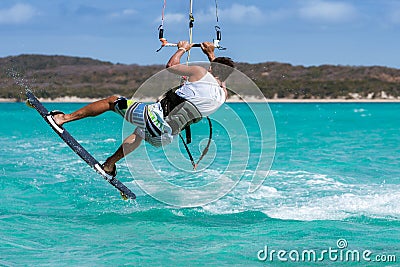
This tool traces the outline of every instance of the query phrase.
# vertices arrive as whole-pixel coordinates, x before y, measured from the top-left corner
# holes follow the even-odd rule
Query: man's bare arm
[[[195,81],[199,80],[205,75],[206,71],[207,70],[202,67],[198,66],[192,66],[181,64],[180,65],[180,60],[183,55],[186,51],[190,50],[193,45],[194,44],[190,44],[186,41],[180,41],[178,44],[178,49],[171,57],[166,66],[166,67],[170,72],[183,76],[189,76],[189,81]]]

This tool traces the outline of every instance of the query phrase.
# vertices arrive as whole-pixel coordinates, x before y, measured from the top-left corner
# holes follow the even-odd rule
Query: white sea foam
[[[296,203],[284,205],[271,209],[266,208],[263,212],[273,218],[299,220],[339,220],[355,216],[365,216],[377,218],[383,218],[387,217],[400,218],[400,208],[398,204],[400,199],[399,187],[395,190],[386,188],[386,189],[377,191],[372,189],[365,192],[360,192],[359,194],[345,193],[340,195],[318,198],[310,198],[309,201],[301,204]]]
[[[375,185],[371,184],[363,185],[350,183],[351,179],[341,179],[337,177],[331,177],[327,175],[302,171],[278,171],[274,170],[259,189],[250,195],[247,191],[249,181],[241,181],[231,193],[217,201],[202,207],[209,212],[219,214],[249,211],[260,211],[273,218],[292,220],[340,220],[351,217],[366,216],[377,218],[400,218],[400,185]]]
[[[92,140],[77,140],[78,143],[82,145],[85,144],[89,144],[93,142]]]
[[[262,185],[255,192],[249,193],[248,189],[254,175],[265,175],[265,173],[256,173],[251,170],[246,170],[241,180],[228,194],[217,200],[203,206],[201,210],[214,214],[229,214],[250,211],[260,211],[272,218],[291,220],[340,220],[352,217],[364,216],[378,218],[400,218],[400,186],[387,184],[359,184],[354,177],[343,177],[301,170],[292,171],[272,170]],[[173,180],[178,179],[186,180],[188,185],[195,185],[199,178],[205,181],[212,181],[216,175],[222,175],[219,171],[207,170],[203,172],[191,173],[194,177],[190,178],[178,171],[173,173],[162,170],[156,170],[161,177],[169,177]],[[187,198],[191,199],[205,197],[200,190],[194,194],[187,194],[184,189],[180,190],[179,186],[172,192],[165,193],[183,200]],[[145,190],[150,193],[163,191],[159,184],[155,183]],[[227,181],[231,182],[234,178],[235,173],[225,173]],[[134,179],[140,184],[148,182],[146,177],[142,177],[142,181]],[[207,194],[218,194],[218,192],[207,192]]]
[[[110,138],[106,139],[102,142],[107,143],[113,143],[117,141],[117,140],[113,138]]]
[[[185,216],[183,212],[180,210],[171,210],[171,212],[175,215],[179,217],[184,217]]]

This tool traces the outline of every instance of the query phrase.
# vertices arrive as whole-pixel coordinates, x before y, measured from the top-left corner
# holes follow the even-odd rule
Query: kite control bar
[[[177,47],[178,44],[176,43],[172,43],[168,42],[165,38],[161,38],[163,39],[160,39],[161,43],[161,47],[156,51],[158,52],[164,47]],[[225,49],[227,48],[222,48],[218,43],[214,41],[214,47],[218,48],[219,49]],[[201,44],[199,43],[194,43],[192,47],[201,47]]]
[[[161,43],[161,47],[155,52],[159,52],[163,47],[176,47],[177,45],[177,43],[172,43],[168,42],[166,38],[164,38],[164,30],[162,26],[163,25],[160,25],[159,30],[159,39]],[[217,38],[213,40],[213,43],[214,47],[220,50],[224,50],[227,48],[223,48],[219,43],[221,39],[221,32],[219,27],[217,26],[215,26]],[[195,43],[194,42],[193,47],[201,47],[201,44],[199,43]]]

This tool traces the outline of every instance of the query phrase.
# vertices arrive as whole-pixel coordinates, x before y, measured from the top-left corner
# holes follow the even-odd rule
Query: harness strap
[[[212,139],[212,124],[210,118],[206,117],[208,121],[210,131],[209,136],[208,142],[196,164],[191,153],[188,146],[192,141],[191,134],[190,124],[195,123],[201,120],[201,114],[193,104],[189,101],[179,96],[174,92],[181,86],[176,86],[165,93],[164,97],[160,101],[161,105],[163,109],[164,117],[170,119],[170,121],[167,121],[173,129],[178,130],[179,135],[183,143],[194,169],[196,169],[199,163],[207,153]],[[186,125],[180,127],[178,122],[182,119],[187,121],[188,117],[193,119]],[[178,116],[174,116],[179,108],[183,108],[185,110]],[[181,130],[185,129],[186,141],[183,137],[181,131]]]
[[[163,114],[167,121],[173,129],[173,134],[177,134],[184,129],[186,133],[186,140],[187,144],[191,144],[191,135],[190,124],[198,122],[202,118],[201,114],[193,104],[189,101],[179,96],[174,92],[181,86],[176,86],[165,93],[164,97],[160,101],[161,105],[163,109]],[[180,114],[176,116],[177,111],[182,108],[185,110],[184,114]],[[186,126],[184,120],[185,121],[190,122]]]
[[[191,137],[191,129],[189,124],[188,126],[187,126],[184,128],[186,136],[186,140],[187,144],[190,144],[192,140]]]
[[[210,129],[208,141],[206,147],[204,148],[202,153],[200,157],[197,162],[195,162],[188,146],[189,143],[186,143],[181,133],[179,133],[179,135],[190,159],[194,170],[196,170],[197,167],[199,163],[207,153],[209,149],[211,143],[212,137],[212,125],[211,121],[209,117],[206,117],[208,121],[209,125],[209,129]],[[187,135],[187,132],[186,133]],[[186,137],[187,139],[187,136]]]
[[[193,168],[196,169],[196,165],[194,161],[193,157],[187,145],[187,144],[184,139],[181,133],[179,133],[179,135],[183,144],[184,144],[184,146],[191,161]]]
[[[195,167],[197,167],[197,166],[199,163],[207,153],[209,149],[210,143],[211,145],[212,135],[212,124],[210,119],[207,115],[206,119],[207,118],[209,125],[209,129],[210,129],[208,142],[205,148],[202,153],[202,154],[197,162]]]
[[[164,95],[160,101],[159,101],[163,109],[163,113],[164,117],[167,117],[172,110],[177,106],[185,101],[187,101],[186,100],[175,93],[176,90],[182,86],[179,85],[167,91]]]

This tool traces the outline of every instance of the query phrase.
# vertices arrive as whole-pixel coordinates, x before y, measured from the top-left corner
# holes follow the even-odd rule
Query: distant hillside
[[[148,78],[164,68],[164,65],[153,65],[147,66],[116,64],[85,58],[61,56],[23,55],[12,57],[0,58],[0,98],[21,98],[22,87],[18,86],[10,75],[13,70],[20,74],[21,78],[28,82],[30,87],[35,89],[39,97],[53,98],[67,96],[90,97],[94,98],[103,97],[113,94],[119,94],[129,96]],[[370,67],[336,66],[326,65],[311,67],[295,66],[274,62],[256,64],[238,63],[236,68],[253,80],[267,98],[383,98],[400,98],[400,70],[396,69],[376,66]]]
[[[248,76],[252,78],[267,98],[277,97],[282,98],[360,98],[373,98],[388,97],[396,98],[400,96],[400,70],[396,69],[376,66],[370,67],[338,66],[327,65],[307,67],[271,62],[270,63],[250,64],[240,64],[238,68]]]
[[[9,73],[13,70],[19,73],[28,81],[30,87],[36,89],[36,94],[40,97],[53,98],[67,96],[90,97],[95,98],[102,97],[114,94],[132,95],[132,89],[137,89],[147,78],[161,70],[163,66],[146,66],[114,64],[86,58],[58,56],[24,55],[14,57],[0,58],[0,65],[2,69],[0,76],[0,97],[7,98],[18,98],[20,94],[21,89],[10,76]]]

